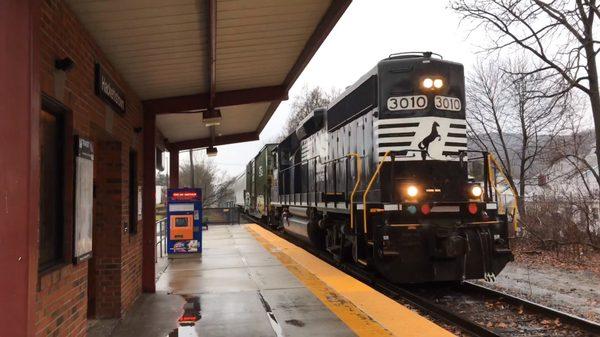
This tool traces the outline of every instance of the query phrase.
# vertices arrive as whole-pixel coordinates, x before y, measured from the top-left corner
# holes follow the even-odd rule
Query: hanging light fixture
[[[218,153],[218,151],[216,147],[211,146],[207,148],[206,151],[208,157],[213,157],[217,155]]]
[[[203,122],[206,127],[215,126],[221,125],[221,121],[222,117],[220,111],[220,110],[211,108],[203,112]]]

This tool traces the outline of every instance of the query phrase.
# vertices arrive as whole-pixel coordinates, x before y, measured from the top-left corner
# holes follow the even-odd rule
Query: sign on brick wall
[[[100,64],[96,63],[95,68],[95,91],[97,95],[110,105],[115,111],[121,114],[124,114],[126,110],[126,100],[125,95],[119,87],[108,75],[102,68]]]
[[[93,168],[94,152],[92,143],[88,140],[78,137],[76,140],[76,150],[75,195],[75,215],[74,238],[74,263],[88,259],[92,256],[92,243],[93,203]]]

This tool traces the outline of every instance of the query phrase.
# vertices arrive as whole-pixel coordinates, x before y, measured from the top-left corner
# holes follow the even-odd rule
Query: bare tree
[[[187,163],[180,165],[179,177],[181,185],[190,187],[194,186],[202,189],[204,207],[219,207],[224,203],[233,200],[233,179],[227,177],[218,169],[214,163],[206,160],[193,160],[193,168]],[[194,177],[192,180],[192,172]]]
[[[322,88],[318,86],[310,88],[305,86],[300,94],[294,97],[291,104],[291,112],[287,120],[282,133],[278,139],[281,140],[289,135],[297,128],[302,120],[311,112],[315,109],[320,108],[327,107],[330,103],[339,93],[336,89],[331,89],[330,91],[326,91]]]
[[[575,180],[575,183],[569,183],[570,186],[576,186],[577,193],[589,200],[598,200],[600,197],[600,190],[597,186],[592,185],[592,181],[598,180],[598,172],[590,163],[589,157],[591,153],[594,135],[591,131],[584,128],[585,121],[580,115],[579,118],[573,118],[568,121],[567,127],[567,131],[563,137],[557,137],[552,144],[553,152],[552,163],[562,175],[563,180]]]
[[[467,87],[468,108],[467,120],[469,128],[467,133],[479,149],[494,153],[507,177],[507,183],[517,192],[519,211],[524,212],[523,202],[527,186],[533,183],[543,166],[542,160],[544,152],[548,149],[554,139],[564,128],[565,122],[570,114],[572,99],[568,93],[550,97],[540,96],[533,92],[532,87],[537,92],[547,92],[555,88],[548,86],[540,76],[521,76],[520,74],[527,71],[528,63],[522,59],[517,58],[512,61],[497,60],[492,63],[480,63],[468,78]]]
[[[592,247],[596,250],[600,250],[600,224],[598,220],[600,192],[595,183],[597,173],[589,164],[588,156],[592,156],[593,142],[594,135],[592,130],[584,129],[585,122],[582,116],[577,115],[567,121],[565,133],[555,137],[549,148],[549,168],[545,170],[550,182],[544,186],[532,199],[532,203],[528,204],[528,211],[527,216],[524,220],[527,224],[527,232],[535,238],[542,240],[542,245],[547,247],[550,243],[555,247],[570,245],[580,245]]]
[[[559,190],[553,190],[537,196],[533,200],[524,219],[526,223],[524,237],[535,241],[540,244],[542,249],[551,249],[557,251],[562,247],[571,246],[580,251],[586,248],[600,250],[599,240],[600,236],[595,227],[594,208],[590,207],[589,199],[583,198],[580,194]]]
[[[535,68],[521,73],[522,76],[537,76],[551,83],[566,82],[566,86],[556,86],[560,90],[550,93],[537,93],[541,95],[554,97],[576,88],[585,94],[590,104],[595,126],[596,162],[600,162],[600,98],[598,70],[596,57],[599,51],[598,45],[600,41],[595,40],[595,30],[599,28],[595,20],[600,18],[600,11],[596,0],[454,0],[452,7],[466,19],[475,23],[478,29],[483,28],[490,39],[491,43],[487,51],[516,50],[524,51],[540,63]],[[600,187],[600,176],[596,175],[596,182]]]

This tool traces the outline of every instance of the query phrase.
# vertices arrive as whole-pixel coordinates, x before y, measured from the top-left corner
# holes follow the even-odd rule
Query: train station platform
[[[144,294],[112,332],[111,337],[236,336],[312,336],[452,336],[452,334],[428,320],[324,262],[298,247],[254,224],[214,226],[204,232],[202,256],[171,259],[166,270],[157,281],[157,294]]]

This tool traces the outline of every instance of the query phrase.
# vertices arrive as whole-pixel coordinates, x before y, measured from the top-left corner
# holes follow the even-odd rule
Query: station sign
[[[103,99],[107,103],[117,112],[121,114],[124,114],[126,110],[126,100],[124,92],[121,90],[114,80],[111,79],[108,75],[102,68],[99,63],[96,63],[95,68],[95,91],[96,95]]]

